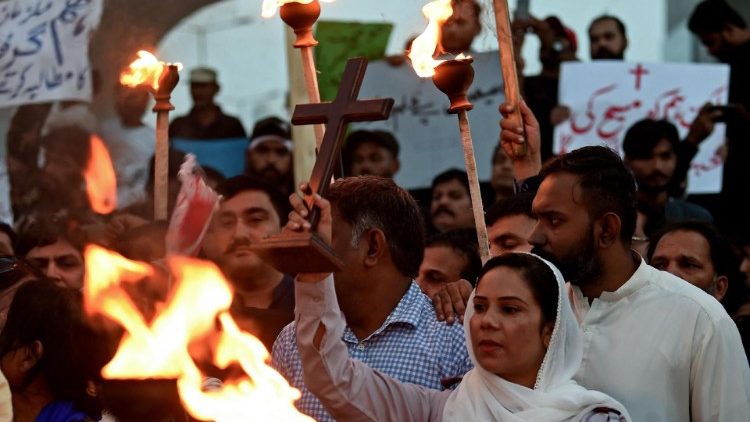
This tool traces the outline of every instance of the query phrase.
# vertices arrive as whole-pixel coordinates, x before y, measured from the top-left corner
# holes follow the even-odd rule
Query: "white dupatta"
[[[603,407],[617,410],[630,422],[629,415],[622,405],[604,393],[588,390],[576,383],[573,378],[581,363],[583,350],[582,332],[573,313],[561,273],[549,262],[533,255],[547,264],[554,272],[558,286],[558,298],[557,317],[550,343],[538,374],[534,390],[505,380],[479,366],[472,347],[469,323],[473,315],[473,304],[474,292],[470,297],[464,319],[465,336],[468,350],[474,366],[464,377],[458,388],[449,398],[444,409],[443,420],[447,422],[488,421],[530,421],[541,422],[578,421],[596,408]]]

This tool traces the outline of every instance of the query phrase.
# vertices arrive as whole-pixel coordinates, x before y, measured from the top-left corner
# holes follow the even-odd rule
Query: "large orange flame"
[[[413,41],[409,57],[416,72],[421,77],[432,77],[435,72],[434,68],[446,60],[437,60],[433,58],[441,37],[441,26],[453,15],[452,0],[434,0],[423,7],[422,12],[428,20],[428,24],[424,32]]]
[[[155,90],[159,89],[159,80],[164,70],[165,66],[170,65],[159,60],[151,53],[145,50],[141,50],[137,52],[138,58],[129,65],[129,71],[123,72],[120,76],[120,83],[127,86],[134,87],[141,85],[145,85],[149,86]],[[183,68],[181,63],[176,63],[179,69]]]
[[[262,4],[262,18],[269,18],[274,16],[278,8],[288,3],[294,3],[309,4],[316,0],[264,0]],[[319,0],[322,2],[333,2],[336,0]]]
[[[180,396],[185,409],[196,419],[229,422],[249,420],[276,421],[313,421],[308,417],[299,413],[292,403],[301,396],[299,391],[291,387],[280,374],[267,365],[269,354],[261,342],[252,335],[241,332],[228,312],[232,299],[232,290],[217,267],[212,263],[184,257],[170,257],[167,264],[177,280],[172,295],[149,325],[120,284],[138,281],[154,273],[149,265],[128,260],[120,255],[97,246],[89,246],[86,251],[86,272],[84,292],[85,309],[89,315],[104,315],[123,326],[126,332],[113,359],[101,372],[104,377],[110,379],[177,379]],[[220,369],[236,364],[244,370],[246,376],[229,381],[218,391],[202,391],[203,376],[188,352],[190,341],[207,338],[210,334],[218,334],[213,360]]]
[[[86,189],[91,209],[95,212],[101,214],[109,214],[116,209],[117,203],[116,177],[110,155],[102,140],[97,136],[92,134],[89,141],[90,147],[90,154],[86,168],[83,174],[86,185]]]

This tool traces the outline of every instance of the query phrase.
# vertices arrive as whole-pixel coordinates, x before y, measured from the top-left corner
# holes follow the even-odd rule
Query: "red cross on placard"
[[[641,80],[642,76],[649,74],[649,71],[644,68],[641,63],[638,63],[636,67],[630,70],[629,73],[634,75],[636,79],[635,84],[635,88],[636,90],[640,90],[641,86]]]

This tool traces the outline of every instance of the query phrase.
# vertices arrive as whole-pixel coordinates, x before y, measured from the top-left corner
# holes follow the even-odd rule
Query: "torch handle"
[[[470,193],[480,255],[483,264],[487,262],[490,258],[488,237],[480,188],[470,127],[468,117],[468,113],[465,109],[458,112],[459,127],[464,155],[465,165],[469,180]]]
[[[168,220],[168,179],[169,139],[168,131],[169,123],[169,111],[164,110],[157,111],[156,137],[154,173],[154,220]]]
[[[310,104],[319,104],[321,101],[317,76],[317,72],[313,54],[313,46],[306,46],[300,48],[303,66],[303,71]],[[314,128],[316,140],[316,146],[319,151],[325,132],[325,127],[321,124],[315,124]]]
[[[515,55],[512,43],[512,35],[509,10],[507,0],[493,0],[498,40],[500,61],[506,102],[510,103],[515,111],[508,118],[520,127],[524,127],[522,118],[519,110],[520,94]],[[527,153],[527,146],[524,142],[523,144],[513,144],[513,149],[514,155],[518,158],[525,156]]]

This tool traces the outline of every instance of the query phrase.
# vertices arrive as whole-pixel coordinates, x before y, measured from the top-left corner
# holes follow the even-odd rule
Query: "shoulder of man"
[[[271,353],[272,361],[272,366],[282,373],[285,377],[289,375],[288,370],[294,366],[294,361],[299,360],[299,354],[297,349],[296,336],[296,323],[293,321],[282,329],[273,344]]]
[[[664,291],[664,306],[680,305],[682,312],[688,312],[692,309],[697,312],[703,313],[710,320],[715,324],[723,320],[731,320],[731,318],[718,300],[699,288],[680,278],[668,272],[659,270],[645,263],[649,271],[649,279],[653,287]]]

